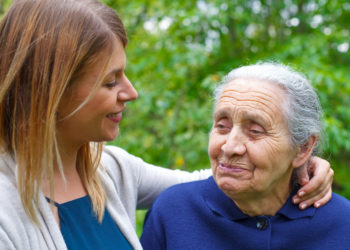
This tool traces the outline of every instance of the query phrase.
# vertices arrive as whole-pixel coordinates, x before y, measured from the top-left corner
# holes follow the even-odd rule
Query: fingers
[[[298,204],[299,202],[299,206],[302,210],[312,205],[319,207],[324,205],[330,200],[332,195],[332,191],[331,186],[333,181],[334,171],[330,167],[329,163],[322,159],[317,157],[313,157],[308,167],[309,173],[310,171],[313,176],[309,182],[299,190],[297,195],[293,197],[293,203]]]
[[[309,177],[308,170],[306,164],[302,165],[304,166],[298,168],[295,170],[296,176],[298,180],[298,183],[303,186],[307,184],[309,181]]]
[[[317,208],[323,206],[331,199],[332,193],[331,187],[327,192],[325,188],[324,191],[315,196],[310,196],[305,194],[304,196],[295,195],[293,198],[293,202],[296,204],[299,203],[299,208],[303,210],[304,209],[313,205]]]
[[[324,205],[331,199],[332,195],[332,190],[330,189],[324,197],[319,200],[313,203],[316,208],[320,207]]]

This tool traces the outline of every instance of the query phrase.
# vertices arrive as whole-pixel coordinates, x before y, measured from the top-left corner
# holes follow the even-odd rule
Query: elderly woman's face
[[[295,155],[289,139],[290,138],[286,123],[284,119],[282,107],[285,97],[283,90],[268,82],[252,79],[235,79],[225,88],[215,108],[214,115],[214,121],[209,141],[209,154],[214,178],[219,187],[231,198],[235,198],[259,195],[267,194],[288,185],[292,170],[291,163]]]

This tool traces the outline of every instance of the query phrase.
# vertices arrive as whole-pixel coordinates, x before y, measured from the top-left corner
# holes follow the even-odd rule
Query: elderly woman
[[[320,107],[317,96],[308,81],[301,75],[282,65],[264,63],[239,68],[230,72],[223,83],[217,88],[213,125],[209,140],[209,153],[213,174],[209,179],[175,186],[164,192],[156,201],[146,220],[141,241],[145,249],[321,249],[350,249],[350,202],[335,193],[327,205],[318,209],[312,207],[302,211],[290,201],[298,188],[293,181],[293,173],[306,163],[316,148],[321,136]]]

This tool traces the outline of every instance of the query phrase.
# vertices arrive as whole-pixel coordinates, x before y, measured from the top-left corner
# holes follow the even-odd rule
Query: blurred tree
[[[167,167],[191,170],[210,167],[207,152],[208,133],[211,127],[212,91],[224,75],[237,66],[253,63],[262,60],[271,60],[283,62],[305,73],[317,89],[324,111],[325,140],[323,157],[329,160],[335,172],[335,191],[350,199],[350,86],[348,82],[350,78],[349,32],[350,4],[347,0],[284,0],[280,1],[264,0],[179,0],[175,1],[171,0],[102,0],[115,9],[120,15],[126,27],[130,40],[127,50],[128,60],[127,74],[139,92],[139,99],[129,104],[121,126],[121,132],[114,144],[118,145],[152,163]],[[9,4],[11,0],[0,0],[0,15]]]
[[[10,0],[0,0],[0,18],[4,12],[8,7],[9,5],[12,1]]]
[[[174,1],[137,0],[133,1],[119,0],[104,0],[107,4],[116,9],[124,22],[130,38],[130,43],[127,49],[129,63],[127,74],[139,92],[139,100],[130,104],[126,116],[121,125],[121,134],[114,143],[141,157],[150,162],[171,168],[180,168],[190,170],[209,167],[207,152],[207,139],[211,124],[212,92],[222,76],[237,66],[256,62],[260,60],[270,60],[283,62],[305,73],[311,80],[319,95],[324,111],[325,140],[323,157],[330,161],[335,171],[335,190],[350,199],[350,108],[350,86],[347,82],[350,78],[349,32],[350,4],[345,0],[330,1],[324,0],[295,0],[273,1],[269,0],[225,1],[220,0]]]

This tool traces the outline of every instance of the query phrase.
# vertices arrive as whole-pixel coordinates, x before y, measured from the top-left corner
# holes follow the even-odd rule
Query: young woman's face
[[[95,65],[91,66],[85,71],[86,73],[76,81],[62,99],[58,112],[57,118],[58,138],[65,143],[72,143],[78,146],[91,141],[110,141],[115,139],[118,134],[118,126],[122,118],[122,112],[125,108],[127,102],[137,99],[137,92],[124,73],[126,58],[124,48],[119,40],[114,39],[111,59],[109,59],[111,51],[104,51],[99,56],[100,58]],[[77,109],[88,97],[101,76],[103,80],[102,84],[87,103],[71,116],[68,116]],[[110,60],[105,71],[106,60]]]

